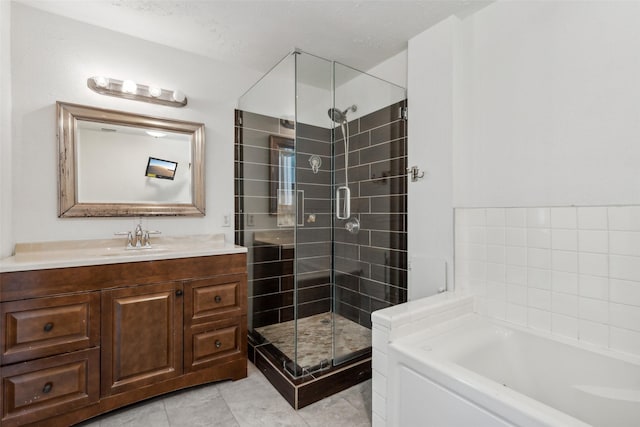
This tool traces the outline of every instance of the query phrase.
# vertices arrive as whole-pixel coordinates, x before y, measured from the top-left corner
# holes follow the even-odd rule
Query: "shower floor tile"
[[[331,313],[323,313],[304,318],[298,320],[298,340],[297,365],[303,368],[309,368],[333,359],[333,343],[332,316],[335,323],[335,336],[336,356],[343,356],[371,346],[371,330],[339,315]],[[294,320],[282,323],[274,324],[254,329],[291,359],[294,360],[295,351],[294,340]]]

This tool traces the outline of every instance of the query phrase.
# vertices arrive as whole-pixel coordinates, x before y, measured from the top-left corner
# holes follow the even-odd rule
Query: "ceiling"
[[[280,59],[296,47],[319,56],[338,61],[361,70],[366,70],[407,48],[407,40],[452,14],[464,17],[486,6],[491,1],[477,0],[425,0],[419,1],[401,0],[397,1],[357,0],[265,0],[259,1],[221,0],[15,0],[21,3],[56,14],[225,62],[245,66],[264,73]]]

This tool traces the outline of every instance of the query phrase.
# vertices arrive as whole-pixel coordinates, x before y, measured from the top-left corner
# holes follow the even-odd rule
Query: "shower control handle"
[[[336,191],[336,211],[337,219],[345,220],[350,218],[351,214],[350,207],[350,190],[348,186],[340,186]],[[343,204],[344,206],[341,211],[341,194],[344,194],[344,200]]]

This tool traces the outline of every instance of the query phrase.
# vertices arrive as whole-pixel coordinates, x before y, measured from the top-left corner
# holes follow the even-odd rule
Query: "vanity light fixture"
[[[95,76],[87,79],[87,86],[94,91],[100,94],[164,105],[176,107],[183,107],[187,105],[187,98],[181,91],[165,89],[155,86],[149,86],[138,84],[131,80],[127,80],[123,81],[102,76]]]

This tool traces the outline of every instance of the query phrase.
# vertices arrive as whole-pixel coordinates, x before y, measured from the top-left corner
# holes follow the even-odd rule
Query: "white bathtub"
[[[585,346],[469,313],[441,322],[434,322],[423,332],[392,333],[384,357],[387,366],[384,379],[386,388],[385,410],[376,412],[376,348],[374,342],[374,420],[374,424],[392,426],[550,426],[604,426],[609,427],[640,426],[640,361],[636,358]]]

